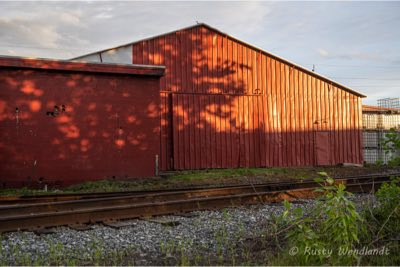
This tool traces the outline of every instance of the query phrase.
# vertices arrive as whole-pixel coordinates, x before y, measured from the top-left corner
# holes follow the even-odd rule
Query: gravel
[[[198,211],[190,213],[188,217],[184,216],[163,216],[156,218],[161,220],[178,221],[178,226],[167,226],[160,223],[146,220],[131,220],[132,225],[123,227],[118,229],[102,225],[94,225],[91,230],[77,231],[67,227],[61,227],[53,228],[51,233],[39,235],[33,232],[18,232],[6,233],[1,236],[0,265],[18,265],[35,262],[45,264],[47,259],[60,255],[67,255],[68,259],[80,265],[87,263],[92,263],[95,256],[120,251],[129,251],[135,258],[133,263],[139,265],[160,265],[160,258],[170,255],[172,247],[184,249],[190,254],[192,248],[202,248],[205,252],[221,249],[221,239],[224,239],[224,244],[231,242],[240,242],[247,238],[268,232],[267,223],[273,216],[281,214],[284,209],[281,203],[275,204],[264,204],[212,211]],[[375,201],[372,195],[364,194],[357,194],[352,197],[359,209],[370,200]],[[301,207],[306,211],[316,202],[313,200],[298,200],[293,202],[293,207]]]

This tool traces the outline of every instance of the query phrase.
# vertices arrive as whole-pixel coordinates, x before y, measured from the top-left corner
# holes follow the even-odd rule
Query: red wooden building
[[[160,156],[162,170],[280,166],[334,165],[341,163],[363,163],[361,131],[362,121],[361,94],[349,88],[288,61],[237,39],[204,24],[198,24],[190,27],[114,48],[78,57],[73,60],[163,65],[167,68],[165,75],[161,80],[161,139]]]

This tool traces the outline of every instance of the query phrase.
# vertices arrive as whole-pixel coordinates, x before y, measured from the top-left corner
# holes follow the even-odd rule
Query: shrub
[[[389,160],[388,165],[394,167],[400,166],[400,156],[396,153],[399,153],[400,149],[400,135],[398,131],[396,129],[392,128],[389,133],[386,134],[385,138],[382,143],[386,154],[392,153],[392,158]]]
[[[390,253],[387,257],[365,257],[362,262],[365,263],[375,265],[400,265],[400,188],[399,184],[400,180],[398,176],[397,178],[392,178],[392,181],[388,183],[384,183],[375,194],[379,205],[371,206],[363,212],[368,231],[362,236],[362,242],[370,248],[387,248]]]
[[[357,257],[353,255],[339,255],[340,251],[347,251],[355,248],[359,241],[359,236],[361,232],[365,230],[362,223],[363,220],[356,210],[354,203],[347,198],[353,194],[346,191],[345,185],[341,184],[336,184],[334,180],[325,173],[319,173],[326,179],[316,179],[322,185],[317,191],[323,194],[317,201],[315,206],[306,215],[301,208],[292,210],[289,202],[285,201],[285,211],[278,219],[278,224],[285,220],[291,228],[287,233],[287,241],[286,252],[277,258],[278,264],[318,265],[327,264],[351,264],[357,262]],[[297,253],[293,253],[293,248],[296,248]]]

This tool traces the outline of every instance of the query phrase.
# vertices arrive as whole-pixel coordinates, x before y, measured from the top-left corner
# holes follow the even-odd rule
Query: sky
[[[113,1],[63,2],[59,1],[45,2],[0,1],[0,55],[65,59],[131,42],[192,25],[197,21],[206,23],[228,34],[309,69],[315,67],[315,71],[368,96],[362,103],[376,105],[377,99],[391,97],[400,97],[400,2],[203,2],[143,2]]]

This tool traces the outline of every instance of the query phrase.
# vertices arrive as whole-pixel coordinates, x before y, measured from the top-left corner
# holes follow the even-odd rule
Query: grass
[[[106,192],[125,191],[127,187],[128,188],[136,188],[137,183],[131,182],[122,181],[114,180],[98,180],[100,181],[87,182],[70,186],[64,189],[63,191],[66,192]]]
[[[315,177],[317,177],[319,172],[323,171],[327,169],[329,170],[336,169],[332,167],[328,168],[321,168],[306,167],[302,168],[249,168],[227,169],[214,169],[202,170],[186,171],[182,171],[171,177],[171,179],[175,180],[188,181],[197,181],[199,180],[217,178],[217,179],[224,178],[232,178],[248,176],[252,177],[257,176],[260,178],[265,177],[263,178],[283,177],[287,179],[305,179]]]
[[[209,185],[247,183],[249,179],[253,182],[258,182],[273,181],[279,179],[293,179],[304,178],[312,176],[316,173],[314,169],[308,168],[288,169],[290,168],[240,168],[238,169],[212,169],[189,171],[185,171],[177,172],[165,178],[134,179],[130,180],[103,180],[87,182],[70,186],[62,189],[63,190],[49,188],[47,191],[27,188],[13,189],[0,189],[0,195],[6,196],[24,195],[38,195],[60,193],[104,192],[109,192],[133,190],[145,190],[182,187]]]
[[[207,178],[215,178],[236,177],[252,175],[262,175],[274,173],[274,169],[266,168],[241,168],[239,169],[213,169],[189,171],[182,171],[170,178],[176,180],[181,180],[190,181],[199,180]]]
[[[46,249],[45,253],[29,252],[24,249],[23,243],[12,245],[8,250],[12,257],[0,249],[0,266],[6,265],[27,266],[58,266],[62,265],[69,266],[84,266],[88,265],[103,266],[123,266],[144,265],[142,264],[159,266],[166,265],[179,265],[183,266],[194,265],[263,265],[265,259],[255,258],[251,250],[254,247],[248,244],[241,246],[239,240],[243,239],[249,234],[245,231],[240,229],[240,223],[238,226],[239,230],[233,234],[229,232],[225,225],[220,225],[210,222],[213,226],[213,242],[215,246],[203,243],[199,244],[194,240],[190,238],[169,239],[158,243],[157,252],[148,254],[141,252],[141,249],[135,246],[110,248],[108,250],[103,242],[94,238],[88,242],[84,248],[67,247],[61,243],[48,240],[44,237],[46,241],[45,245]],[[225,221],[229,222],[230,218],[227,212],[223,216]]]
[[[36,189],[32,189],[25,187],[21,188],[13,188],[1,189],[0,192],[0,196],[17,196],[36,195],[40,195],[57,193],[61,193],[62,191],[56,189],[46,190],[48,191]]]
[[[40,253],[36,251],[32,253],[25,250],[23,246],[18,244],[10,245],[9,251],[13,257],[7,257],[6,253],[0,248],[0,256],[0,266],[6,266],[10,265],[21,266],[58,266],[62,265],[67,266],[94,265],[98,266],[101,265],[113,266],[120,265],[136,265],[131,253],[136,250],[133,245],[122,249],[116,249],[106,250],[104,244],[96,239],[87,244],[87,249],[77,248],[68,248],[60,242],[46,241],[45,245],[46,249],[45,253]]]
[[[164,189],[195,186],[205,186],[233,184],[254,183],[299,179],[312,179],[318,177],[318,173],[322,171],[332,175],[339,172],[339,175],[348,173],[353,174],[360,171],[366,172],[380,168],[375,167],[361,168],[341,168],[333,167],[321,168],[305,167],[303,168],[249,168],[227,169],[212,169],[176,172],[167,177],[163,177],[142,179],[118,180],[118,179],[87,182],[70,186],[62,189],[62,190],[50,188],[47,191],[27,188],[13,189],[0,189],[0,195],[4,196],[25,195],[32,195],[62,193],[104,192],[109,192],[133,190],[141,190]]]

